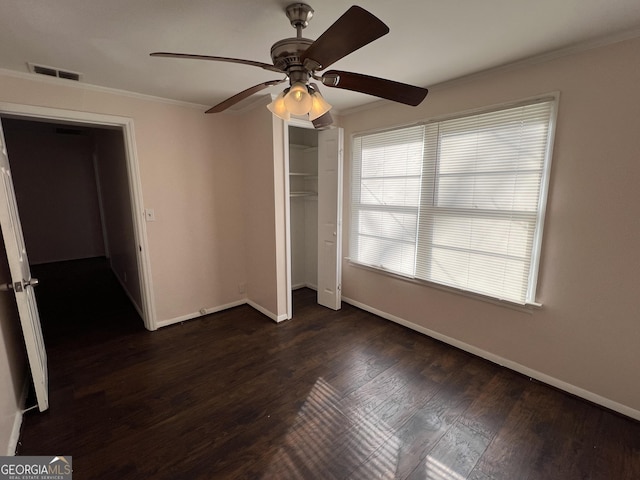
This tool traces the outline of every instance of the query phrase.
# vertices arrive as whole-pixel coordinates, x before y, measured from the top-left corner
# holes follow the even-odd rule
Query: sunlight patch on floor
[[[425,460],[425,473],[424,477],[418,477],[426,480],[465,480],[465,478],[444,464],[440,462],[431,456],[427,456]]]
[[[324,478],[331,479],[330,470],[340,472],[340,458],[348,458],[347,465],[361,465],[353,473],[353,478],[369,480],[373,478],[394,478],[398,462],[399,442],[385,423],[372,412],[366,415],[345,413],[339,404],[344,397],[323,378],[319,378],[309,393],[295,420],[261,478],[300,479],[319,478],[319,475],[326,474]],[[374,452],[376,457],[370,462],[364,463]]]

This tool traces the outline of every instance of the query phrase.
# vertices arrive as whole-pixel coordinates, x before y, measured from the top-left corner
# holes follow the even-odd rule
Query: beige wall
[[[14,454],[17,438],[12,438],[12,434],[17,436],[22,405],[22,391],[25,386],[25,377],[27,370],[25,352],[14,295],[11,291],[0,291],[0,455]],[[0,247],[0,283],[4,284],[11,281],[5,250]]]
[[[288,125],[271,115],[273,125],[272,133],[274,140],[273,157],[274,171],[275,225],[276,285],[286,285],[288,275],[287,252],[286,244],[287,240],[287,229],[285,211],[290,199],[285,193],[285,186],[288,179],[288,171],[285,167],[285,156],[289,146],[285,141],[289,136],[284,134]],[[289,292],[285,289],[277,288],[277,322],[288,319],[287,304]]]
[[[112,269],[136,306],[138,311],[142,311],[142,299],[137,261],[137,248],[135,240],[135,227],[132,217],[132,206],[127,168],[127,162],[123,132],[119,129],[96,129],[92,129],[96,168],[100,190],[100,194],[109,260]]]
[[[276,237],[276,211],[274,199],[276,194],[274,178],[276,171],[274,160],[274,137],[272,115],[266,108],[259,108],[243,116],[240,123],[241,144],[244,156],[244,177],[242,192],[244,200],[244,218],[246,235],[244,242],[246,251],[247,294],[250,301],[265,313],[276,319],[279,313],[277,281]]]
[[[344,263],[343,276],[344,296],[467,347],[611,407],[640,419],[640,319],[638,271],[640,264],[640,96],[639,38],[561,58],[478,76],[433,89],[420,108],[389,105],[345,116],[345,219],[344,252],[348,252],[350,137],[351,133],[410,122],[519,99],[560,90],[559,110],[537,296],[543,308],[527,313],[440,290],[395,279]]]
[[[226,116],[204,115],[201,110],[158,104],[152,105],[159,110],[143,118],[134,117],[136,138],[145,207],[155,209],[156,222],[146,222],[150,252],[156,310],[159,321],[195,316],[200,308],[211,309],[239,301],[245,297],[238,292],[237,285],[245,281],[244,236],[242,177],[242,152],[238,149],[239,137],[236,119]]]

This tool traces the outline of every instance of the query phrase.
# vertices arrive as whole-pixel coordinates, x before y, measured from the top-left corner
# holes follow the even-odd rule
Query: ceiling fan
[[[305,3],[293,3],[285,8],[286,15],[297,32],[296,37],[280,40],[271,47],[272,64],[255,61],[224,57],[168,52],[154,52],[149,55],[157,57],[185,58],[236,63],[253,66],[285,75],[282,79],[267,81],[249,88],[225,100],[206,111],[206,113],[218,113],[262,90],[289,80],[289,86],[267,107],[276,115],[288,121],[290,115],[307,115],[317,129],[331,125],[330,106],[322,97],[317,84],[310,80],[315,80],[328,87],[344,89],[363,93],[413,106],[419,105],[429,93],[427,89],[398,82],[356,73],[334,70],[318,73],[342,58],[388,33],[390,28],[372,14],[359,6],[352,6],[315,41],[301,37],[315,10]]]

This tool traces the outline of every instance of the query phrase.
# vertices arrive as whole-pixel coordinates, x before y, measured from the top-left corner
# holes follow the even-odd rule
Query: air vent
[[[29,70],[33,73],[45,75],[53,77],[61,78],[75,81],[79,81],[81,77],[81,73],[73,72],[66,70],[62,70],[54,67],[39,65],[28,62]]]

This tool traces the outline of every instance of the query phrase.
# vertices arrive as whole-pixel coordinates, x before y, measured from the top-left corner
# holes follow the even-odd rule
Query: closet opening
[[[317,303],[333,310],[341,309],[341,259],[342,170],[343,130],[339,128],[316,130],[309,123],[309,129],[302,125],[288,125],[285,135],[288,148],[285,165],[289,196],[287,202],[287,264],[287,318],[292,318],[294,311],[292,300],[292,291],[305,288],[315,292]]]
[[[318,287],[318,136],[317,131],[298,127],[289,126],[289,155],[290,211],[291,267],[291,289],[309,288],[316,291]]]

